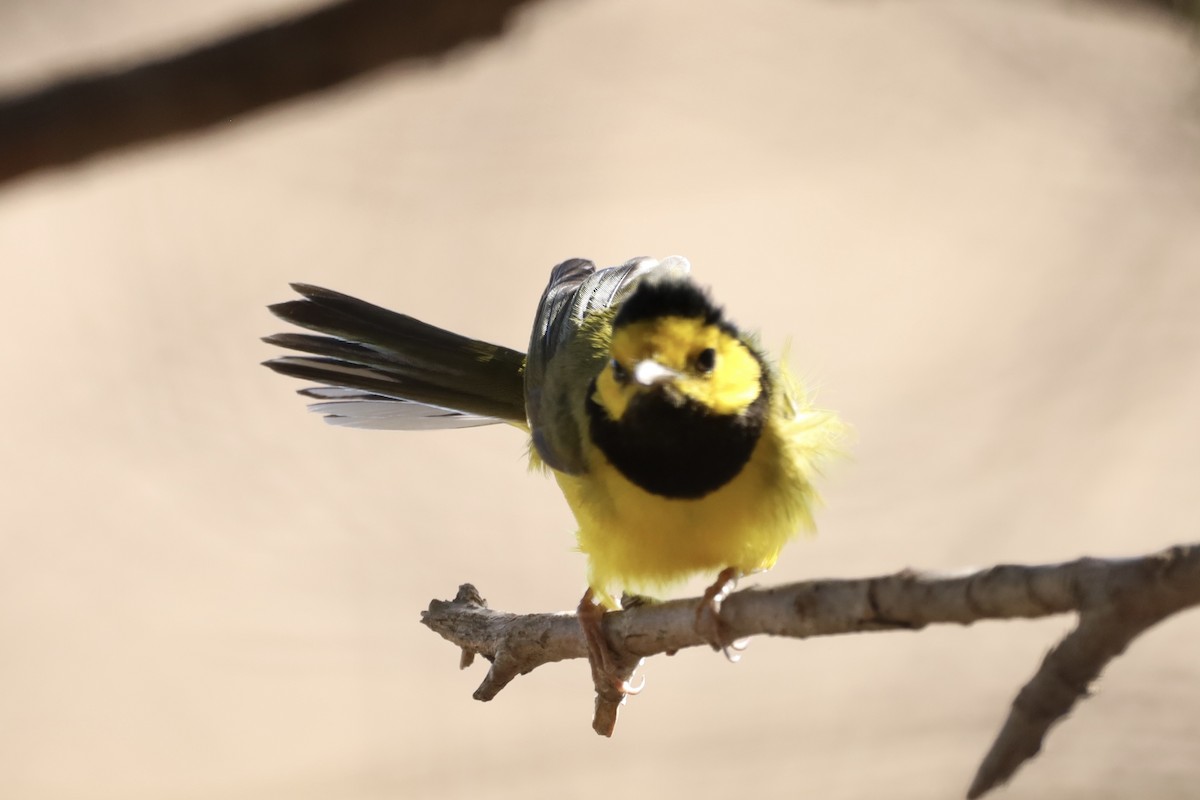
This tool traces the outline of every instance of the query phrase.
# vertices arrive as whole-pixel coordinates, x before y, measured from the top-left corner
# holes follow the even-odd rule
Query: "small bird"
[[[812,481],[822,462],[838,451],[843,426],[834,413],[813,408],[802,387],[763,353],[691,279],[688,260],[677,256],[663,259],[635,258],[620,266],[597,270],[592,261],[571,258],[554,268],[537,310],[527,354],[462,336],[339,293],[309,285],[292,284],[303,298],[274,305],[269,309],[283,320],[323,335],[287,333],[266,337],[264,341],[307,354],[281,357],[265,362],[274,371],[321,384],[300,391],[331,424],[360,428],[418,430],[508,423],[530,433],[530,459],[552,472],[576,518],[578,547],[587,557],[587,589],[578,607],[596,685],[606,680],[618,694],[632,691],[620,675],[602,632],[603,612],[620,608],[619,592],[653,592],[698,574],[717,574],[697,610],[696,629],[711,645],[731,656],[732,643],[719,617],[720,603],[741,576],[770,568],[789,539],[810,528],[817,497]]]

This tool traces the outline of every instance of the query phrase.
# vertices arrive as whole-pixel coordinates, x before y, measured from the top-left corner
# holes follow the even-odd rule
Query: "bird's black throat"
[[[748,462],[764,427],[769,406],[769,397],[764,384],[756,400],[742,413],[734,415],[717,414],[691,398],[675,404],[661,388],[634,397],[620,420],[613,420],[593,398],[596,386],[593,381],[587,405],[592,440],[614,466],[630,481],[652,494],[675,499],[698,499],[731,481]]]

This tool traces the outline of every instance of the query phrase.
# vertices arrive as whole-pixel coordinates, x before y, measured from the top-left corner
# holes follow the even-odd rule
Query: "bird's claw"
[[[637,685],[630,684],[633,670],[622,666],[605,638],[602,627],[604,608],[595,603],[593,592],[589,589],[578,607],[578,618],[586,641],[593,680],[597,690],[614,697],[624,697],[638,694],[644,689],[645,683],[644,675]]]
[[[589,588],[579,605],[577,616],[586,644],[596,698],[593,728],[599,735],[611,736],[615,728],[619,708],[624,705],[629,697],[640,693],[645,687],[644,676],[635,686],[630,681],[641,660],[614,651],[605,636],[602,625],[605,609],[596,603],[594,592]]]
[[[646,683],[646,679],[644,675],[639,678],[637,685],[631,684],[629,680],[622,681],[619,689],[626,697],[631,696],[635,696],[639,694],[644,690]]]
[[[714,650],[719,651],[732,663],[737,663],[749,643],[748,639],[732,639],[730,627],[721,617],[721,607],[724,600],[733,590],[739,577],[739,571],[731,567],[721,571],[714,583],[706,590],[700,603],[696,609],[695,630]]]

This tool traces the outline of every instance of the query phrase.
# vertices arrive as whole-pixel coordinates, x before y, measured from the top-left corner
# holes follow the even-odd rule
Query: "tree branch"
[[[1169,616],[1200,603],[1200,543],[1132,559],[1084,559],[1058,564],[1028,566],[1004,565],[949,576],[906,571],[874,578],[809,581],[765,589],[747,589],[728,596],[720,614],[734,639],[760,635],[805,637],[899,629],[916,630],[937,623],[969,624],[984,619],[1033,618],[1070,612],[1079,613],[1079,624],[1045,658],[1040,668],[1014,699],[1009,716],[973,780],[967,797],[976,798],[1009,779],[1022,763],[1036,755],[1049,728],[1082,699],[1101,670],[1145,630]],[[473,697],[484,701],[492,699],[514,678],[547,663],[586,656],[586,646],[574,613],[513,614],[491,610],[473,586],[464,584],[453,601],[432,601],[421,622],[463,650],[462,667],[478,653],[493,663]],[[605,633],[612,650],[633,665],[647,657],[707,643],[694,629],[698,597],[636,607],[605,616]],[[602,714],[617,713],[598,699],[596,727]]]
[[[39,169],[70,164],[117,148],[200,130],[301,95],[322,91],[396,62],[425,60],[440,56],[467,42],[500,36],[513,11],[530,0],[345,0],[292,19],[243,32],[184,53],[120,69],[80,75],[19,95],[0,99],[0,184]]]

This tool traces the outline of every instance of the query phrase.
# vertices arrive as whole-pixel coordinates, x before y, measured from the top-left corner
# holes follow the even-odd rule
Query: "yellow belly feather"
[[[630,482],[592,445],[587,452],[590,468],[585,475],[554,474],[577,520],[579,549],[588,556],[588,584],[606,606],[617,607],[612,595],[623,589],[635,592],[651,592],[699,573],[714,573],[731,566],[746,574],[773,566],[784,544],[800,532],[812,529],[811,508],[819,501],[810,479],[816,470],[816,462],[835,448],[840,425],[832,414],[807,409],[793,416],[773,415],[745,468],[725,486],[699,499],[671,499],[652,494]]]

